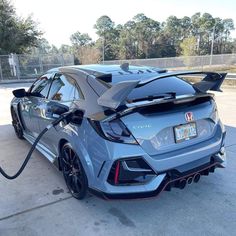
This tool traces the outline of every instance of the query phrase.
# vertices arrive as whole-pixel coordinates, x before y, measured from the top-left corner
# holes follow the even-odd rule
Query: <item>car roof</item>
[[[127,63],[125,63],[121,65],[107,65],[99,64],[83,65],[79,65],[65,66],[51,69],[47,72],[57,72],[70,69],[81,71],[83,71],[91,75],[98,76],[105,74],[112,74],[112,76],[117,75],[134,74],[153,73],[157,73],[166,72],[166,71],[159,68],[150,67],[144,66],[136,66],[130,65]]]

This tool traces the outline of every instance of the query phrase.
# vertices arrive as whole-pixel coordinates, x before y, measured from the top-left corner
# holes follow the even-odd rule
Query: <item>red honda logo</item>
[[[185,118],[187,122],[190,122],[194,120],[193,113],[192,112],[189,112],[185,113]]]

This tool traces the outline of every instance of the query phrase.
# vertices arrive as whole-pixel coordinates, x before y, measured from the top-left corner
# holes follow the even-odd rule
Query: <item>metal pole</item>
[[[1,58],[0,60],[0,80],[3,80],[3,77],[1,63]]]
[[[40,70],[40,74],[43,74],[44,73],[43,68],[42,58],[42,54],[38,54],[39,66]]]
[[[197,39],[197,53],[199,56],[200,43],[200,35]]]
[[[3,80],[2,69],[2,63],[0,58],[0,80]]]
[[[61,65],[64,66],[65,66],[65,62],[63,54],[61,54]]]
[[[19,55],[15,54],[12,54],[13,59],[16,72],[16,76],[19,81],[20,79],[21,71],[20,70],[19,59]]]
[[[215,31],[215,25],[213,28],[212,39],[211,46],[210,59],[210,65],[212,65],[213,52],[214,46]]]
[[[105,37],[103,37],[103,48],[102,55],[103,63],[104,65],[105,55]]]

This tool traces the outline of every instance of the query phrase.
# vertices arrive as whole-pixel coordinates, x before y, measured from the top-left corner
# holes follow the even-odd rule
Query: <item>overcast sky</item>
[[[236,0],[154,0],[12,0],[18,15],[25,17],[33,13],[33,19],[40,23],[40,29],[45,32],[44,37],[52,44],[59,46],[62,44],[70,44],[69,38],[72,33],[79,31],[82,33],[87,33],[94,39],[96,39],[96,34],[93,26],[98,18],[103,15],[107,15],[117,24],[123,24],[139,13],[143,13],[147,16],[161,22],[166,20],[167,16],[174,15],[178,17],[191,16],[197,12],[209,12],[213,17],[228,18],[232,18],[236,27]],[[236,31],[232,32],[232,36],[236,38]]]

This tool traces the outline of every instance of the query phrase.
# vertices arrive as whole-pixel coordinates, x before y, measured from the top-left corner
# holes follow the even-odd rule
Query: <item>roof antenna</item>
[[[120,68],[125,71],[128,71],[129,69],[129,63],[124,63],[120,65]]]

